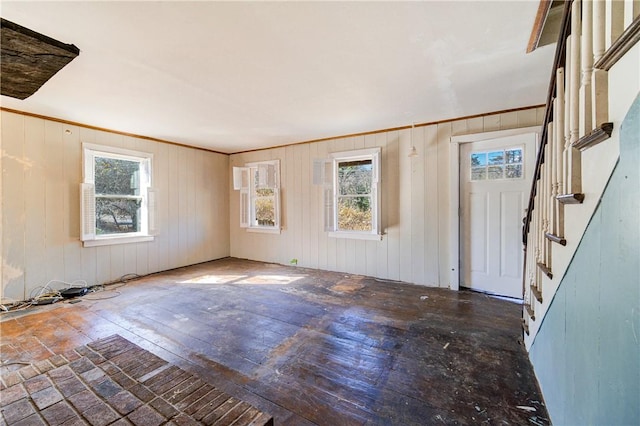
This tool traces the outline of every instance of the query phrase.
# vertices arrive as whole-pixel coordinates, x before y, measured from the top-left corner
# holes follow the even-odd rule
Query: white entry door
[[[522,272],[523,268],[522,221],[525,213],[535,165],[536,133],[531,133],[483,141],[461,144],[460,151],[460,237],[461,286],[493,294],[517,298],[522,298]]]

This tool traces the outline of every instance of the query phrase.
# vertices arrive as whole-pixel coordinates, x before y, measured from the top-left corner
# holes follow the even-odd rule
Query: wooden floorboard
[[[449,424],[548,424],[547,415],[532,369],[521,341],[521,305],[469,292],[455,292],[357,276],[233,259],[225,259],[153,275],[133,281],[115,291],[88,294],[77,304],[61,303],[17,313],[3,314],[0,325],[3,370],[21,366],[11,362],[32,362],[116,334],[190,373],[206,379],[222,391],[273,416],[276,424],[339,424],[398,425]],[[247,407],[238,403],[233,412],[243,412]]]

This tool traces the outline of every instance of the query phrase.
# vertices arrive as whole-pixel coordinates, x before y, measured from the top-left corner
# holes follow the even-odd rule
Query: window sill
[[[281,229],[279,228],[265,228],[251,227],[247,227],[249,228],[245,228],[247,232],[257,233],[274,234],[281,234]]]
[[[154,240],[154,236],[146,236],[117,236],[106,238],[100,238],[92,240],[83,241],[83,247],[91,247],[111,245],[133,243],[145,242],[149,242]]]
[[[329,237],[336,238],[354,239],[363,240],[369,240],[382,241],[382,235],[378,234],[369,233],[347,232],[341,232],[335,231],[333,232],[329,232]]]

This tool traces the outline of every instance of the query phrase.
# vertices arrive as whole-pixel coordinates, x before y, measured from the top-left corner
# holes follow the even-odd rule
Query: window
[[[471,181],[507,179],[519,179],[523,177],[523,148],[519,147],[505,150],[471,153]]]
[[[380,148],[334,153],[327,160],[316,161],[314,165],[314,182],[324,185],[324,206],[325,230],[333,237],[369,239],[380,239],[379,189],[380,163]]]
[[[280,232],[279,179],[279,160],[248,163],[243,167],[233,167],[233,173],[234,189],[240,191],[240,226],[249,230],[263,232]]]
[[[151,170],[152,154],[116,148],[99,146],[90,144],[83,144],[84,181],[81,185],[81,239],[85,246],[92,246],[133,242],[152,241],[155,228],[154,211],[155,203],[154,193],[151,188]]]

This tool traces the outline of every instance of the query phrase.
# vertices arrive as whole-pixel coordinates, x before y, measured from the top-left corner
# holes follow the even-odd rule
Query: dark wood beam
[[[66,44],[42,34],[21,26],[5,19],[0,18],[0,44],[1,48],[0,71],[2,77],[0,86],[1,94],[19,99],[25,99],[33,94],[38,90],[52,77],[81,53],[74,44]]]
[[[533,52],[537,47],[543,31],[548,14],[552,4],[552,0],[541,0],[539,4],[536,16],[527,47],[527,53]]]

